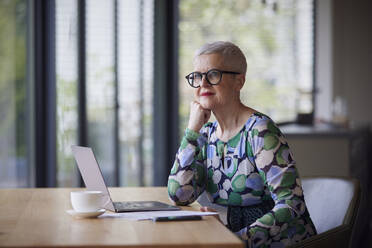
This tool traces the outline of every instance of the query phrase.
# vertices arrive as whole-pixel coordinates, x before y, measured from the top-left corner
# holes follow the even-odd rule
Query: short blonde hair
[[[232,68],[238,72],[245,75],[247,70],[247,64],[246,59],[243,53],[239,47],[231,42],[225,41],[218,41],[214,42],[205,44],[196,51],[194,57],[194,62],[197,57],[201,55],[214,54],[218,54],[223,57],[224,65]]]

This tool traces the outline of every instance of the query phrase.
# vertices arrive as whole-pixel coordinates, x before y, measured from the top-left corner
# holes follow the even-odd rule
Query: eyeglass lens
[[[210,70],[212,71],[208,71],[206,74],[207,81],[212,84],[218,84],[221,78],[221,72],[220,72],[216,70]],[[202,80],[203,74],[198,72],[193,72],[188,78],[189,82],[195,87],[199,86],[201,84]]]

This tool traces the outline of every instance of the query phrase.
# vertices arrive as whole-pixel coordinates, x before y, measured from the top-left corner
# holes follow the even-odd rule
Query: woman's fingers
[[[189,119],[188,128],[197,132],[199,132],[202,127],[209,119],[211,115],[211,111],[203,108],[201,106],[198,102],[194,101],[193,100],[190,104],[190,115]]]
[[[206,207],[207,206],[202,206],[200,209],[201,212],[218,212],[218,211],[212,208]],[[223,223],[219,217],[219,215],[215,215],[214,217],[220,222],[223,224]]]
[[[217,212],[217,210],[215,210],[215,209],[204,206],[203,206],[199,209],[203,212]]]

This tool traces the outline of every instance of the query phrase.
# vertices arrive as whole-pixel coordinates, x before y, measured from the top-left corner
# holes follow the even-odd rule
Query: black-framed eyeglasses
[[[202,82],[203,75],[207,76],[206,77],[206,80],[209,84],[214,85],[215,85],[219,84],[222,78],[222,74],[224,73],[229,74],[241,74],[238,72],[226,71],[215,69],[211,69],[204,73],[198,72],[193,72],[189,74],[185,77],[191,87],[196,88],[200,87],[200,86]]]

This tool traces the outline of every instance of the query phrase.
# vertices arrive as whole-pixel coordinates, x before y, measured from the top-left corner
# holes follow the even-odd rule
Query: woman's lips
[[[214,93],[208,92],[204,92],[206,93],[202,93],[201,96],[210,96],[214,95]]]

